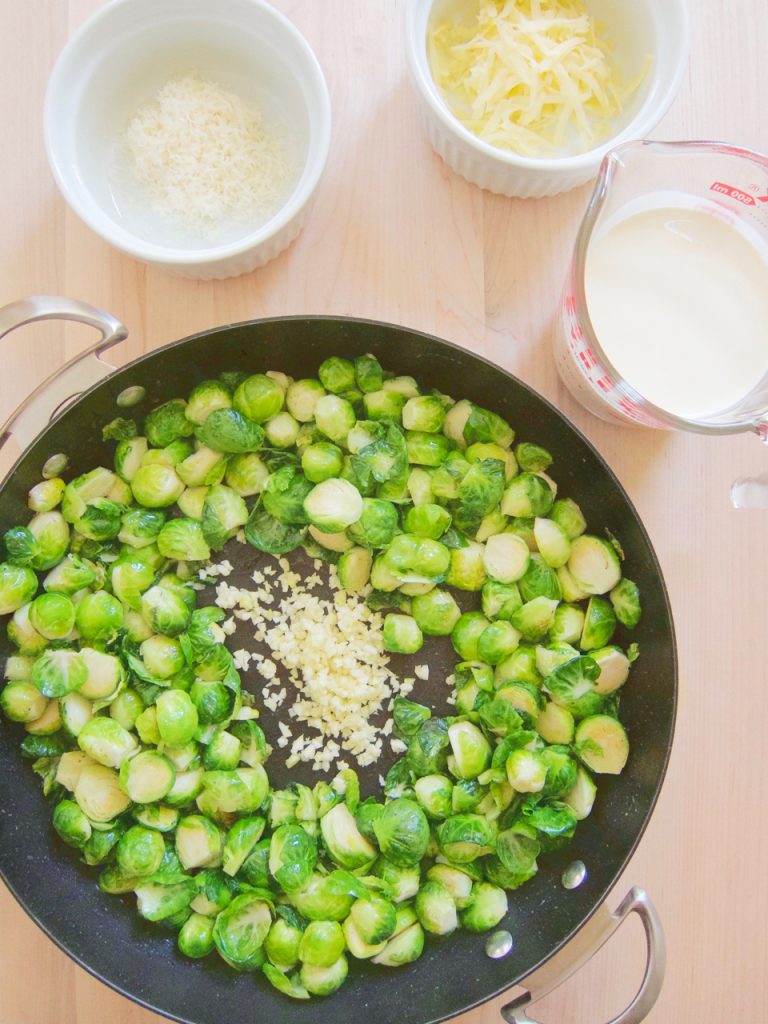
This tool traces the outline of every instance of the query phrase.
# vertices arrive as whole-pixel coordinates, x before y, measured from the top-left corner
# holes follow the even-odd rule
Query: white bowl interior
[[[426,85],[458,133],[484,150],[510,162],[554,164],[560,159],[589,160],[592,154],[600,154],[620,140],[635,138],[649,130],[669,101],[670,84],[675,79],[681,60],[687,53],[685,22],[678,0],[585,0],[587,8],[612,44],[611,58],[619,68],[623,83],[631,82],[644,71],[649,55],[651,63],[641,84],[627,100],[620,114],[616,117],[610,139],[600,139],[593,148],[578,153],[567,147],[555,158],[527,158],[488,145],[469,132],[453,115],[431,75],[426,42],[429,25],[448,18],[471,20],[478,7],[478,0],[422,0],[419,36],[415,50],[423,75],[422,86]]]
[[[249,0],[184,0],[159,5],[156,0],[118,0],[92,19],[70,43],[53,72],[47,100],[46,127],[49,155],[66,198],[89,225],[123,248],[149,254],[166,249],[210,255],[257,236],[266,236],[288,217],[291,206],[300,206],[314,185],[327,148],[327,112],[323,108],[323,88],[318,88],[319,71],[308,48],[291,27],[270,8]],[[202,237],[155,214],[145,191],[132,174],[122,137],[137,109],[154,98],[165,81],[192,72],[233,92],[263,116],[265,126],[283,138],[292,173],[277,207],[264,217],[227,223],[212,237]]]

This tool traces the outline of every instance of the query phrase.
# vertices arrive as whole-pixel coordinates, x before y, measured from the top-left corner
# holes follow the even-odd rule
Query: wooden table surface
[[[222,282],[193,283],[147,267],[109,248],[69,211],[53,184],[42,146],[41,107],[48,74],[69,33],[101,5],[100,0],[1,0],[0,109],[5,140],[1,166],[0,304],[37,292],[83,299],[119,316],[132,331],[116,357],[121,362],[189,333],[233,321],[278,314],[313,313],[352,314],[395,322],[436,334],[492,358],[553,400],[595,443],[628,489],[652,537],[669,586],[678,634],[682,696],[671,766],[658,807],[637,854],[610,900],[614,905],[632,883],[647,887],[665,922],[669,954],[666,984],[649,1021],[713,1024],[727,1018],[753,1024],[768,1020],[765,920],[768,915],[765,737],[768,733],[765,662],[768,515],[731,510],[727,492],[733,477],[766,469],[766,454],[750,435],[716,439],[616,428],[589,416],[569,397],[556,377],[550,350],[561,283],[590,187],[551,199],[521,202],[483,193],[446,168],[421,135],[405,71],[402,41],[403,2],[381,0],[279,0],[316,51],[329,82],[335,119],[330,159],[308,224],[297,242],[272,264],[248,276]],[[768,18],[759,0],[692,2],[691,65],[677,100],[655,134],[659,138],[720,138],[768,151]],[[48,941],[3,888],[0,901],[0,1024],[156,1024],[159,1020],[91,978]],[[642,973],[643,945],[639,927],[631,924],[574,979],[536,1008],[543,1020],[564,1024],[596,1024],[624,1007]],[[34,383],[91,340],[89,332],[52,323],[3,341],[0,411],[4,417]],[[500,999],[460,1018],[461,1024],[496,1024]]]

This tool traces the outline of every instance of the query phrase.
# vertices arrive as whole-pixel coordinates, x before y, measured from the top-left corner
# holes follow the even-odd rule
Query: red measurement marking
[[[710,186],[710,190],[733,199],[742,204],[748,206],[755,206],[755,199],[737,187],[725,184],[721,182],[716,181]],[[762,196],[760,201],[768,201],[768,195],[764,200]]]
[[[612,387],[612,382],[610,378],[606,376],[604,376],[595,381],[596,386],[605,392],[611,391]]]
[[[572,317],[575,315],[576,307],[576,301],[574,295],[569,295],[564,298],[564,307],[567,314]]]
[[[579,357],[587,369],[589,369],[597,366],[597,361],[591,349],[587,348],[579,353]]]
[[[757,197],[757,201],[759,202],[768,203],[768,193],[764,194],[766,195],[761,195]]]
[[[580,341],[583,337],[583,332],[579,324],[574,324],[571,328],[570,335],[571,333],[571,338],[575,341]]]

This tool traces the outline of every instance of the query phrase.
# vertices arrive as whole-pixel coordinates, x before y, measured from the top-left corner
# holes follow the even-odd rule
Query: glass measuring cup
[[[586,281],[589,249],[609,227],[636,212],[671,206],[708,213],[768,251],[768,157],[749,150],[715,142],[668,142],[634,141],[615,148],[603,160],[596,185],[578,234],[562,304],[562,331],[555,337],[555,359],[561,378],[573,395],[594,414],[610,422],[661,429],[677,429],[709,434],[725,434],[752,430],[768,444],[768,371],[744,395],[714,412],[690,418],[656,405],[618,371],[597,334],[588,308]],[[768,505],[768,476],[760,494],[760,481],[741,481],[734,485],[734,505]],[[661,361],[652,370],[663,375],[669,368]],[[626,317],[634,315],[631,308],[626,310]]]

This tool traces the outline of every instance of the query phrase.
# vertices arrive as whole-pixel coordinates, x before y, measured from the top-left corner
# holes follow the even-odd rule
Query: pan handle
[[[20,326],[43,320],[60,319],[79,322],[96,328],[102,336],[94,345],[75,356],[41,383],[15,410],[0,429],[0,449],[6,443],[12,433],[23,451],[69,401],[110,374],[115,368],[99,358],[100,354],[127,337],[127,329],[119,320],[84,302],[53,296],[34,296],[22,299],[0,308],[0,339]]]
[[[616,910],[611,913],[604,904],[562,951],[524,980],[525,993],[501,1008],[502,1017],[509,1024],[537,1024],[527,1013],[528,1008],[566,980],[586,963],[602,946],[632,913],[638,914],[644,927],[647,945],[647,958],[645,972],[639,991],[629,1006],[609,1024],[637,1024],[644,1020],[658,998],[665,974],[666,954],[664,933],[659,916],[645,891],[639,888],[632,888]]]

